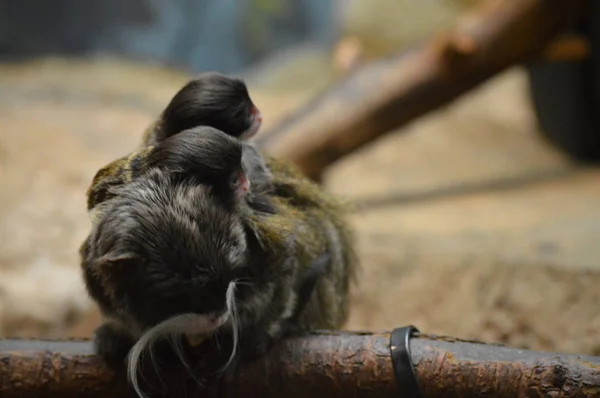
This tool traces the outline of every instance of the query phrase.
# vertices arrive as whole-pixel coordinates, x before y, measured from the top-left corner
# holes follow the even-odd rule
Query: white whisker
[[[142,335],[129,352],[127,359],[127,376],[129,381],[139,397],[146,398],[139,387],[138,374],[141,357],[147,348],[150,348],[151,360],[156,368],[151,346],[159,339],[167,337],[173,334],[184,334],[190,332],[204,334],[213,332],[216,328],[222,324],[222,320],[215,321],[212,317],[190,313],[188,314],[182,314],[168,319],[156,325],[148,330]]]
[[[154,349],[153,345],[149,345],[150,360],[151,362],[160,382],[163,387],[166,387],[164,380],[161,376],[160,373],[159,369],[159,365],[155,359],[154,353]],[[143,377],[143,372],[142,375]]]
[[[236,281],[236,287],[239,286],[247,286],[251,288],[255,288],[255,284],[253,282],[247,281]]]
[[[142,335],[129,352],[127,359],[127,378],[140,398],[146,398],[139,387],[138,373],[142,356],[149,348],[151,361],[160,377],[153,351],[153,343],[162,338],[169,338],[172,346],[179,358],[196,382],[201,385],[200,381],[194,376],[192,370],[183,354],[179,335],[190,333],[203,334],[215,333],[221,325],[230,319],[233,337],[233,348],[227,363],[218,371],[220,372],[228,368],[236,356],[239,337],[239,324],[235,296],[236,282],[230,282],[226,294],[226,313],[216,320],[213,316],[189,313],[176,316],[168,319],[156,325],[148,330]]]
[[[226,364],[216,372],[221,372],[228,368],[231,364],[235,357],[237,353],[237,349],[239,337],[239,329],[237,309],[235,300],[235,296],[236,282],[232,280],[229,284],[226,294],[226,303],[227,311],[226,315],[231,321],[231,325],[233,341],[233,346],[231,354]]]
[[[216,329],[214,335],[215,339],[215,343],[218,350],[221,350],[221,347],[219,335],[220,330],[218,329]]]

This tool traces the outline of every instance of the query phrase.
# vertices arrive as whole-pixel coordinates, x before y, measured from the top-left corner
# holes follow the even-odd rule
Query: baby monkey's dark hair
[[[254,105],[251,100],[245,83],[240,79],[225,76],[215,72],[205,72],[189,82],[177,92],[162,114],[162,124],[157,134],[157,140],[161,141],[182,131],[196,126],[207,125],[214,127],[237,138],[252,125]]]
[[[242,165],[242,143],[237,139],[217,129],[206,126],[201,126],[183,131],[158,144],[149,154],[145,163],[146,170],[155,169],[161,169],[176,177],[194,180],[198,183],[210,185],[226,204],[235,204],[235,187],[239,182],[240,175],[244,173]]]
[[[212,173],[229,172],[240,166],[242,155],[242,146],[241,142],[217,129],[206,126],[202,126],[183,131],[160,143],[149,154],[144,165],[148,168],[157,168],[166,169],[172,172],[179,172],[208,174]]]

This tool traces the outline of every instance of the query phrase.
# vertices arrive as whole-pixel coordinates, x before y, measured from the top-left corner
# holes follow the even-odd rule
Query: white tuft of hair
[[[239,339],[239,326],[237,310],[235,299],[236,282],[230,282],[226,294],[227,320],[229,320],[231,324],[233,342],[233,346],[232,351],[229,358],[227,362],[218,372],[221,372],[228,368],[234,359],[237,352],[238,341]]]
[[[145,351],[150,347],[152,363],[156,366],[152,357],[152,346],[158,340],[164,338],[169,338],[173,343],[175,338],[182,334],[201,334],[208,335],[213,333],[228,321],[230,322],[233,332],[233,349],[231,355],[226,364],[222,367],[220,371],[226,369],[231,363],[235,357],[239,337],[237,312],[235,300],[235,296],[236,282],[230,282],[226,294],[226,312],[218,318],[210,315],[204,315],[192,313],[181,314],[168,319],[156,325],[145,332],[143,334],[131,349],[127,357],[127,376],[130,383],[140,398],[146,398],[139,387],[138,372],[141,358]],[[185,362],[179,346],[174,346],[181,361],[189,368]]]

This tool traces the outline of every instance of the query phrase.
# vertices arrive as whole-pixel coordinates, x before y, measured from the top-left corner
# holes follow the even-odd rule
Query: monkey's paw
[[[125,360],[134,342],[133,338],[128,334],[126,332],[119,329],[113,324],[106,323],[97,328],[94,334],[94,343],[96,354],[110,367],[114,369],[121,370],[125,370]]]

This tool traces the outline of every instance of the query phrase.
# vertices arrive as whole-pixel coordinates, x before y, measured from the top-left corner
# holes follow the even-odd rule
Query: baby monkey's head
[[[172,99],[162,114],[161,126],[157,134],[157,141],[161,141],[187,129],[202,125],[214,127],[232,136],[243,140],[248,139],[256,134],[262,123],[262,117],[260,112],[253,103],[249,95],[246,85],[242,80],[225,76],[214,72],[205,72],[186,84]]]
[[[145,160],[144,169],[149,170],[155,169],[164,171],[176,180],[184,180],[191,184],[203,184],[208,186],[214,196],[224,204],[236,205],[246,196],[250,188],[250,182],[247,178],[242,166],[242,145],[239,140],[215,128],[204,126],[185,130],[156,145]]]

